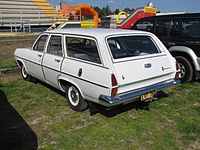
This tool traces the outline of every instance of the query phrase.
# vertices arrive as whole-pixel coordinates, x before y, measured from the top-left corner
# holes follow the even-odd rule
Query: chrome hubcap
[[[183,78],[184,77],[186,73],[186,69],[184,65],[180,63],[179,62],[180,68],[180,78]]]
[[[70,88],[69,86],[68,93],[68,98],[70,102],[73,106],[77,106],[79,103],[79,93],[77,89],[75,87],[71,86]]]
[[[24,66],[22,66],[22,74],[24,78],[27,78],[27,74],[28,75],[26,71]]]

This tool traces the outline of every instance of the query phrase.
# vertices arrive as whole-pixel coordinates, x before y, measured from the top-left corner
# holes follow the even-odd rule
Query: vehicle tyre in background
[[[87,103],[82,97],[80,93],[77,88],[73,85],[69,85],[67,88],[66,93],[66,98],[70,107],[75,111],[79,112],[81,111],[85,111],[83,110],[87,109],[88,105]]]
[[[175,57],[180,66],[180,73],[181,71],[180,79],[182,83],[186,83],[192,81],[194,72],[193,68],[189,60],[186,58],[182,56],[177,56]]]

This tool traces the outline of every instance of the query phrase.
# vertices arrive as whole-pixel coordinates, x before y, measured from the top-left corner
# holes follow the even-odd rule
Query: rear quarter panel
[[[104,67],[98,66],[84,62],[75,60],[70,58],[65,58],[63,61],[63,62],[61,70],[61,76],[58,78],[66,78],[64,79],[78,87],[84,99],[90,100],[96,102],[97,102],[99,97],[102,93],[104,95],[108,95],[110,94],[110,90],[109,88],[111,83],[110,78],[110,71],[108,68]],[[80,69],[82,69],[82,74],[80,77],[78,74]]]

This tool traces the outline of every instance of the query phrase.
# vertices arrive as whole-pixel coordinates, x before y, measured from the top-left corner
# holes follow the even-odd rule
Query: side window
[[[33,48],[33,50],[43,52],[44,51],[46,42],[48,35],[42,35],[37,41]]]
[[[171,22],[170,33],[170,37],[175,38],[179,38],[180,37],[179,26],[178,20],[172,20]]]
[[[63,56],[62,47],[62,36],[52,35],[50,38],[49,43],[47,49],[47,53],[60,56]]]
[[[70,57],[77,58],[83,60],[85,60],[96,63],[101,64],[100,58],[98,52],[97,46],[95,41],[90,39],[81,38],[73,37],[66,37],[67,47],[67,55]]]
[[[150,32],[153,32],[154,21],[152,20],[142,20],[144,21],[139,21],[133,28],[133,29],[138,30],[142,30]]]
[[[169,35],[169,31],[171,24],[171,20],[165,20],[159,19],[161,20],[157,20],[155,34],[159,37],[168,37]]]
[[[181,37],[183,38],[187,38],[185,39],[190,38],[194,38],[192,39],[200,38],[200,20],[196,20],[194,19],[192,20],[183,20],[182,22]]]

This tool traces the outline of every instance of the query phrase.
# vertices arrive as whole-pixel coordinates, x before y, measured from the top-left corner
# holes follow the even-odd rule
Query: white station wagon
[[[32,48],[18,48],[15,52],[15,58],[17,63],[21,69],[22,77],[28,81],[32,78],[36,78],[66,93],[66,98],[71,108],[76,111],[81,111],[86,109],[88,105],[88,102],[94,102],[108,107],[140,100],[148,99],[153,97],[156,91],[169,87],[179,82],[179,80],[176,80],[179,75],[178,66],[175,60],[162,43],[156,36],[148,32],[124,30],[112,29],[83,29],[62,29],[43,32],[38,38],[33,45]]]

